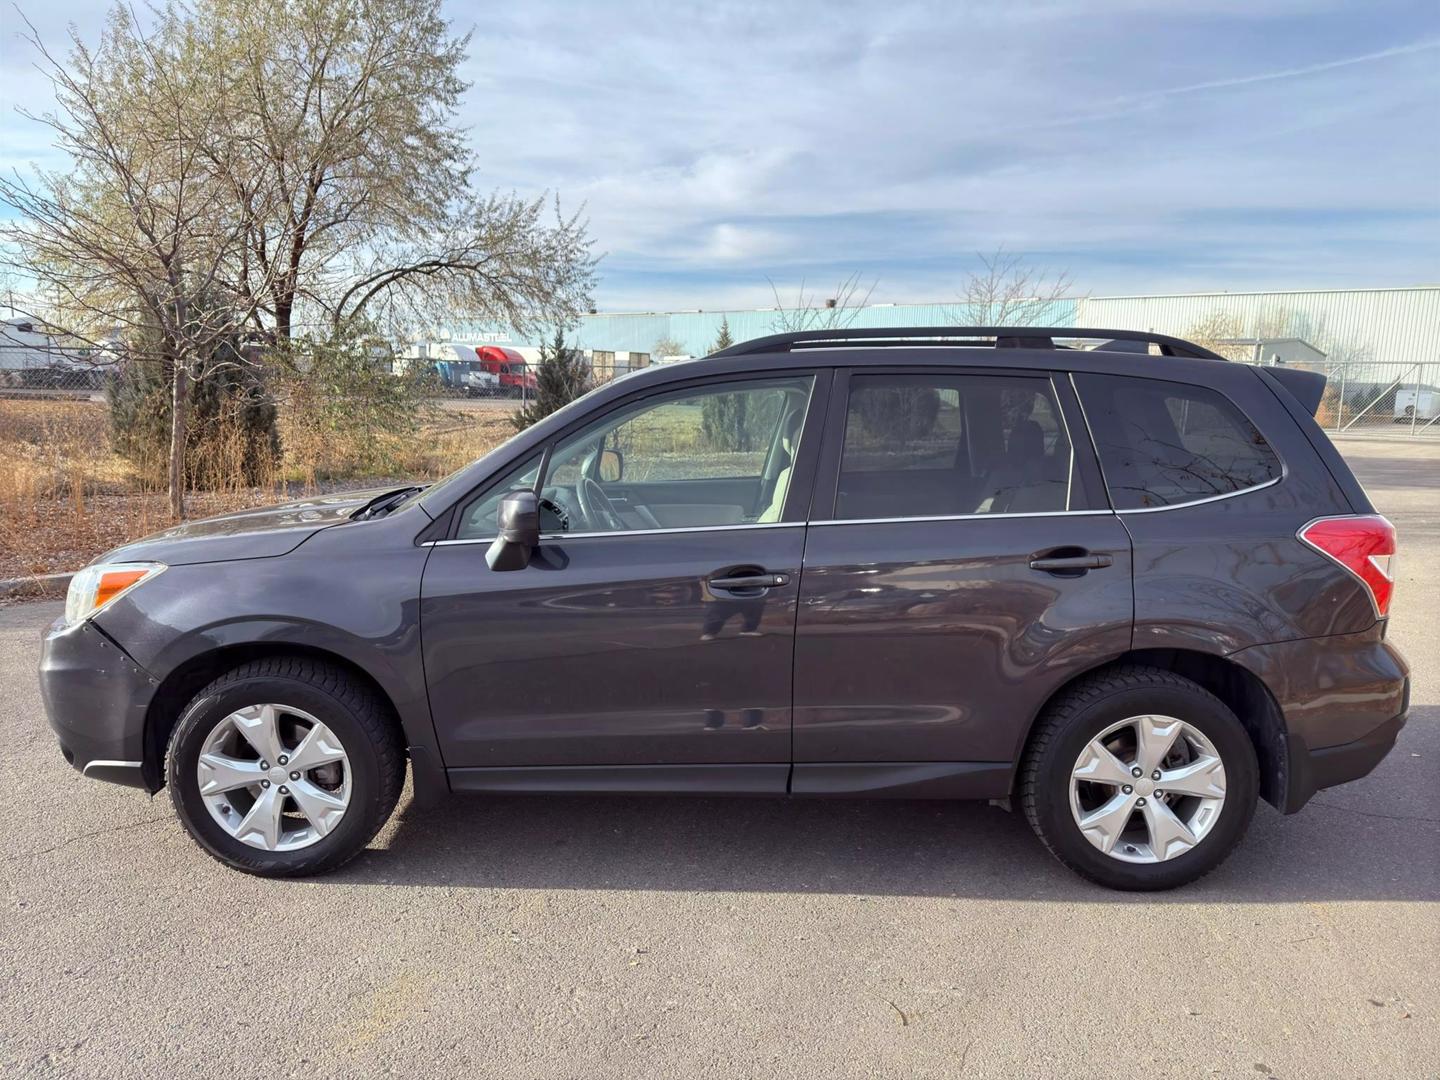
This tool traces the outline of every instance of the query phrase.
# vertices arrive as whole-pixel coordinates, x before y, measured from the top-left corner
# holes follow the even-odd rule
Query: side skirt
[[[546,794],[587,793],[682,795],[791,795],[799,797],[844,797],[922,799],[999,799],[1009,795],[1013,765],[1000,762],[862,762],[844,763],[681,765],[535,766],[448,769],[448,778],[452,791]]]

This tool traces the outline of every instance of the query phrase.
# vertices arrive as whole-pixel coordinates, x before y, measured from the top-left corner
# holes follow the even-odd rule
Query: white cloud
[[[881,278],[876,300],[947,299],[973,251],[1002,245],[1072,269],[1079,286],[1101,292],[1154,288],[1394,284],[1440,278],[1440,139],[1433,110],[1440,93],[1440,17],[1432,6],[1397,0],[1361,5],[1241,0],[1140,0],[1101,7],[1076,0],[1031,3],[673,2],[530,3],[446,9],[461,31],[476,23],[466,75],[474,82],[464,113],[486,186],[558,191],[568,207],[586,203],[599,250],[609,252],[598,302],[604,307],[769,305],[768,274],[778,281],[834,281],[857,269]],[[11,20],[5,26],[0,92],[9,104],[34,89]],[[7,109],[0,121],[0,157],[10,162],[45,152],[43,142]],[[98,27],[100,8],[60,0],[40,10],[42,36],[61,34],[66,18]]]

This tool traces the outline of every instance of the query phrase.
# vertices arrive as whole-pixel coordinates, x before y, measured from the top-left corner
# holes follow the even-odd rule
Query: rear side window
[[[1095,439],[1112,502],[1117,510],[1166,507],[1234,493],[1274,480],[1281,475],[1281,464],[1261,432],[1230,400],[1215,391],[1197,386],[1159,380],[1079,373],[1074,377]]]
[[[1074,463],[1071,445],[1048,378],[937,374],[852,375],[835,508],[836,519],[849,520],[972,515],[976,514],[1061,512],[1069,508]]]

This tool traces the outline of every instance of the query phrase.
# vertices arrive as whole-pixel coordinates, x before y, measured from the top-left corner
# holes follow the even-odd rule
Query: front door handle
[[[1031,559],[1028,564],[1031,569],[1048,572],[1071,572],[1102,568],[1114,565],[1112,556],[1105,554],[1087,554],[1078,556],[1058,557],[1040,557]]]
[[[710,588],[726,591],[757,590],[783,586],[789,583],[789,576],[784,574],[757,573],[707,579]]]

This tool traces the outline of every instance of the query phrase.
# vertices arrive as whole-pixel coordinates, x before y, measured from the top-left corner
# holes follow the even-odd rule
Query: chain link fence
[[[1325,393],[1316,412],[1317,421],[1331,435],[1390,435],[1404,437],[1440,437],[1440,363],[1392,363],[1367,361],[1296,365],[1320,372],[1328,377]]]
[[[1366,433],[1440,437],[1440,363],[1332,362],[1303,366],[1327,375],[1327,388],[1316,416],[1324,429],[1335,434]],[[0,395],[12,398],[103,400],[112,364],[75,358],[71,355],[0,343]],[[477,363],[474,372],[445,371],[435,379],[435,396],[446,399],[476,398],[510,402],[513,407],[522,407],[535,392],[535,364],[517,364],[502,374],[484,372]],[[590,364],[595,382],[604,382],[645,366],[612,359],[614,354],[598,354]]]

